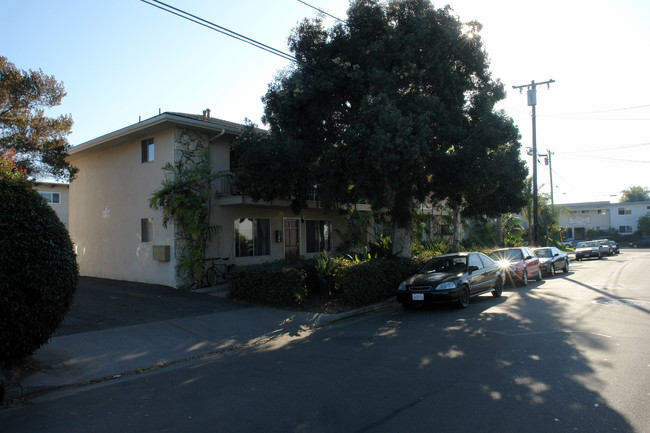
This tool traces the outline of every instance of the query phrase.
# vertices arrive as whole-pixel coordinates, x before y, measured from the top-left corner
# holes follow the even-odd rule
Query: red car
[[[495,250],[489,255],[492,259],[505,269],[507,278],[514,283],[517,282],[524,286],[528,284],[529,278],[533,278],[539,282],[542,278],[542,272],[540,266],[539,260],[535,253],[530,248],[524,247],[513,247]]]

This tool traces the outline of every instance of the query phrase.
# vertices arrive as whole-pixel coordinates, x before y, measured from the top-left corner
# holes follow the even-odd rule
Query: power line
[[[167,12],[185,19],[205,27],[211,30],[218,32],[235,39],[249,44],[255,47],[263,50],[287,60],[298,63],[302,63],[292,55],[276,49],[253,39],[252,39],[211,22],[158,0],[140,0],[143,2]]]
[[[594,114],[604,113],[611,112],[628,110],[642,108],[650,107],[650,105],[642,105],[638,106],[625,107],[621,108],[611,109],[597,111],[587,112],[576,113],[572,113],[573,115]]]
[[[612,150],[617,150],[629,148],[645,146],[649,146],[650,144],[650,143],[640,143],[636,144],[626,145],[604,148],[591,149],[588,151],[593,152]],[[559,154],[565,155],[580,154],[583,152],[559,152]]]
[[[650,161],[646,160],[639,160],[623,159],[619,158],[601,157],[592,155],[584,154],[575,154],[581,158],[588,158],[606,160],[621,162],[643,163],[645,164],[650,163]]]
[[[301,0],[296,0],[299,2],[313,9],[314,9],[323,14],[330,17],[343,23],[345,23],[347,22],[337,17],[326,12],[321,9],[316,7]]]

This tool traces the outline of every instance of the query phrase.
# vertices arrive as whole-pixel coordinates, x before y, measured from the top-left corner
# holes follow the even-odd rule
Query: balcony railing
[[[234,183],[235,172],[229,171],[222,171],[219,178],[215,182],[216,190],[221,197],[238,196],[246,195],[246,192],[238,188]],[[309,190],[307,200],[317,202],[319,201],[318,189],[316,185]],[[285,196],[280,196],[276,199],[283,200],[291,200],[294,198],[289,193]],[[367,200],[360,200],[358,204],[368,205]]]

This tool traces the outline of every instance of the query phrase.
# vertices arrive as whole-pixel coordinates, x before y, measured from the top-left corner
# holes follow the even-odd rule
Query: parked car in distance
[[[611,256],[613,253],[608,239],[598,239],[600,240],[595,240],[600,246],[602,254],[603,255]]]
[[[528,284],[529,279],[533,278],[539,281],[543,278],[538,258],[530,248],[524,247],[510,247],[496,250],[490,253],[489,257],[499,264],[505,271],[507,279],[514,283],[517,282],[524,286]]]
[[[612,253],[613,254],[619,254],[620,252],[619,246],[618,245],[615,241],[611,240],[607,241],[609,242]]]
[[[574,247],[574,243],[573,239],[564,239],[563,243],[564,247],[568,248],[572,248]]]
[[[637,248],[645,248],[650,247],[650,238],[645,238],[635,241],[633,241],[629,243],[630,247]]]
[[[543,273],[554,276],[558,270],[562,270],[565,274],[569,272],[569,264],[570,260],[567,254],[555,247],[542,247],[540,248],[534,248],[533,250],[539,259],[541,269]]]
[[[598,242],[594,241],[587,241],[585,242],[579,242],[576,247],[575,253],[575,257],[577,261],[587,258],[595,257],[601,260],[602,256],[602,250]]]
[[[491,292],[494,297],[501,296],[505,279],[501,269],[490,257],[478,252],[464,252],[440,255],[435,257],[425,264],[418,272],[401,283],[397,293],[397,299],[405,308],[412,308],[420,305],[450,302],[455,303],[462,308],[467,307],[472,297]]]

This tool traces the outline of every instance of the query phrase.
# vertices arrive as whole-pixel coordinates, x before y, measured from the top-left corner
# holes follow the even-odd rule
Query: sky
[[[499,79],[507,89],[507,97],[497,106],[513,119],[521,134],[522,156],[532,173],[533,158],[526,153],[532,146],[532,118],[525,93],[511,87],[554,79],[554,84],[537,87],[536,126],[538,155],[551,152],[551,170],[541,157],[537,166],[539,194],[551,194],[551,173],[555,204],[600,201],[618,202],[622,191],[632,186],[650,187],[650,87],[646,82],[650,69],[650,3],[646,0],[549,0],[542,2],[514,0],[451,0],[433,3],[436,8],[449,4],[462,22],[477,21],[484,27],[480,33],[494,79]],[[282,58],[173,15],[138,0],[87,1],[7,0],[0,2],[0,53],[22,70],[42,70],[64,84],[68,95],[48,115],[70,114],[75,122],[68,141],[74,146],[166,111],[200,114],[209,107],[212,116],[240,124],[248,119],[261,126],[262,98],[270,82],[291,63]],[[286,53],[288,36],[303,18],[315,18],[318,12],[297,0],[167,0],[169,4]],[[349,0],[304,0],[310,5],[345,20]],[[327,17],[326,25],[335,21]]]

